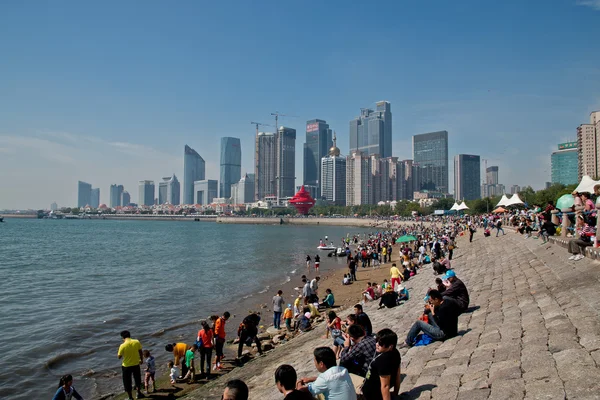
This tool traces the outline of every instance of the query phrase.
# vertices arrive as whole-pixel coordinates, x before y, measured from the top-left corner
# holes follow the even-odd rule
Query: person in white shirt
[[[316,368],[320,373],[318,377],[303,378],[298,381],[296,386],[297,390],[308,392],[313,396],[322,394],[326,400],[356,400],[357,397],[355,389],[347,369],[338,365],[334,351],[328,347],[319,347],[314,350],[314,363]]]

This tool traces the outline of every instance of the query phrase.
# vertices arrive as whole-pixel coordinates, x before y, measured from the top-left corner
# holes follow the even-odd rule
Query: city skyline
[[[273,124],[272,112],[281,111],[280,124],[304,133],[306,120],[324,119],[337,134],[341,154],[348,154],[348,122],[357,116],[360,107],[376,109],[376,102],[385,99],[394,106],[392,156],[412,160],[411,135],[444,130],[450,132],[449,155],[476,154],[500,167],[502,184],[542,188],[550,178],[550,156],[556,144],[573,140],[576,127],[587,121],[591,112],[600,109],[600,55],[593,51],[600,29],[596,22],[600,11],[577,0],[547,3],[539,0],[483,4],[470,0],[456,4],[437,3],[435,8],[421,3],[381,2],[385,12],[353,6],[283,4],[273,11],[269,4],[235,3],[234,12],[223,4],[202,5],[183,1],[175,9],[161,4],[119,4],[119,14],[108,35],[103,21],[113,15],[118,3],[41,5],[30,9],[17,3],[2,4],[1,50],[9,56],[3,66],[8,79],[1,83],[4,95],[0,102],[0,209],[47,208],[53,200],[63,207],[77,204],[76,181],[91,182],[100,189],[100,203],[109,204],[109,187],[116,182],[129,189],[135,203],[139,179],[158,180],[173,173],[183,178],[182,148],[186,143],[198,150],[206,162],[206,179],[219,179],[219,137],[239,137],[243,148],[241,173],[253,173],[254,132],[249,121]],[[295,156],[296,186],[303,182],[303,140],[298,140]],[[276,27],[255,27],[254,18],[274,12]],[[326,32],[305,30],[303,18],[328,27]],[[163,25],[173,33],[167,36],[145,28],[146,24]],[[190,51],[202,37],[211,37],[202,52]],[[133,37],[139,45],[134,55],[122,38]],[[424,15],[435,24],[417,36]],[[299,60],[288,68],[280,68],[278,62],[285,57]],[[196,24],[196,17],[207,12],[215,16],[204,24]],[[355,57],[370,51],[383,57]],[[353,23],[358,17],[364,22],[358,30]],[[146,19],[135,19],[141,9]],[[563,22],[577,20],[576,28]],[[261,50],[277,48],[271,55]],[[454,192],[451,178],[447,191]]]

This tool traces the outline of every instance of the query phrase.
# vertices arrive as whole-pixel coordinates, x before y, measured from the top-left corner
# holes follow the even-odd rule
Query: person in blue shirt
[[[72,385],[73,379],[71,375],[65,375],[60,378],[59,385],[58,389],[52,400],[69,400],[72,398],[79,400],[83,400],[83,398],[75,389]]]

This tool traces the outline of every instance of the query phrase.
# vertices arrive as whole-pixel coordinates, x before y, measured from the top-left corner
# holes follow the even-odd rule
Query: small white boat
[[[317,249],[320,250],[327,250],[329,251],[338,249],[334,246],[330,246],[324,245],[322,246],[318,246]]]

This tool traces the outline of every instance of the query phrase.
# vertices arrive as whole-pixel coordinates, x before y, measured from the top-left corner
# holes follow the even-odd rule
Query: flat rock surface
[[[505,236],[485,238],[477,232],[473,244],[461,237],[452,265],[460,279],[464,281],[470,291],[472,311],[461,315],[459,322],[459,336],[445,341],[401,351],[403,379],[400,390],[402,399],[600,399],[600,295],[600,263],[586,259],[576,262],[566,260],[569,255],[562,247],[548,244],[541,246],[539,241],[510,232]],[[220,399],[226,380],[240,378],[250,386],[250,399],[282,399],[274,384],[274,370],[282,363],[292,364],[298,372],[299,377],[316,375],[312,354],[314,347],[331,345],[331,340],[322,339],[325,327],[322,323],[314,331],[306,333],[189,394],[188,399]],[[422,310],[423,298],[428,287],[434,287],[434,278],[430,265],[406,283],[412,297],[407,303],[393,309],[377,310],[375,303],[366,304],[365,310],[372,320],[374,331],[389,327],[397,333],[401,342]],[[360,274],[359,279],[366,281],[368,274]],[[349,310],[338,313],[344,318]]]

